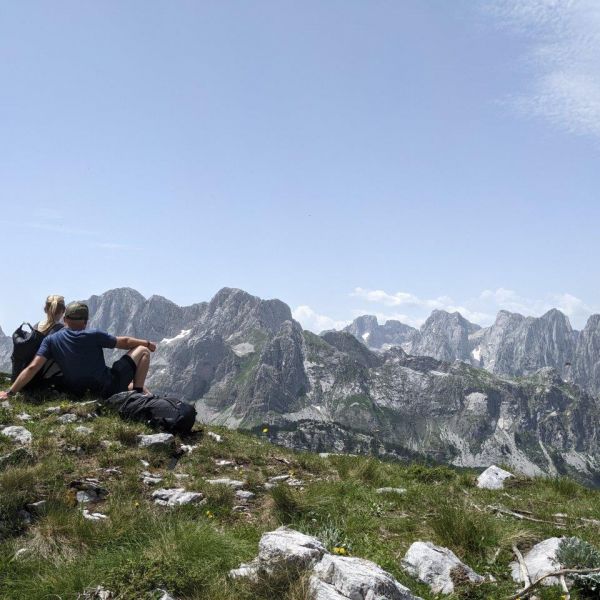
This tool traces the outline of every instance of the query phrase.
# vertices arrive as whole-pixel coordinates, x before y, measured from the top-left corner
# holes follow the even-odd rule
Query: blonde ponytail
[[[44,310],[47,316],[46,320],[38,325],[38,331],[45,335],[47,334],[60,318],[65,310],[65,301],[63,296],[57,295],[51,295],[47,297]]]

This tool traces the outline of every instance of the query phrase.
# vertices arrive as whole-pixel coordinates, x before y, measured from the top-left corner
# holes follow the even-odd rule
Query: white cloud
[[[350,323],[350,321],[336,320],[328,316],[319,314],[307,305],[300,305],[293,310],[292,313],[293,318],[301,324],[303,328],[318,333],[325,330],[334,329],[342,329]]]
[[[405,313],[392,313],[384,311],[374,310],[372,306],[371,308],[353,309],[352,311],[353,319],[365,315],[372,315],[376,316],[379,324],[383,324],[389,320],[395,320],[418,329],[423,324],[427,317],[414,317]]]
[[[422,309],[428,312],[425,316],[421,310],[419,315],[409,314],[396,315],[378,314],[378,321],[383,322],[389,319],[399,320],[414,327],[422,324],[432,310],[444,310],[448,312],[458,312],[471,321],[478,323],[485,323],[493,321],[493,316],[487,313],[465,305],[458,304],[451,298],[447,296],[441,296],[430,299],[423,299],[409,292],[398,292],[391,294],[381,290],[373,290],[357,287],[350,295],[354,297],[358,297],[373,303],[379,303],[391,307],[402,306],[414,310]]]
[[[492,4],[487,6],[503,25],[508,26],[530,41],[530,49],[527,63],[532,75],[528,89],[511,98],[511,102],[521,113],[544,118],[569,132],[600,136],[600,2],[596,0],[497,0]]]
[[[381,324],[391,318],[415,327],[420,326],[434,309],[444,310],[448,312],[458,312],[469,321],[484,326],[492,324],[498,311],[503,309],[529,316],[540,316],[555,307],[568,316],[575,328],[582,328],[590,314],[598,311],[598,307],[591,306],[570,293],[548,294],[541,298],[534,299],[522,296],[513,290],[501,287],[494,290],[484,290],[478,296],[458,302],[447,296],[441,296],[431,299],[420,298],[409,292],[388,293],[382,290],[370,290],[363,288],[357,288],[349,295],[369,301],[375,308],[352,311],[355,316],[363,314],[375,314]],[[402,306],[403,314],[395,314],[387,311],[382,307],[397,307]]]
[[[485,290],[475,297],[464,299],[458,302],[448,296],[439,296],[435,298],[421,298],[415,294],[403,291],[391,293],[380,289],[376,290],[357,287],[348,296],[362,300],[361,306],[350,308],[351,319],[346,320],[334,318],[317,312],[307,305],[300,305],[292,311],[293,316],[304,328],[317,333],[331,329],[341,330],[354,319],[363,315],[375,315],[381,325],[390,320],[396,320],[416,328],[420,327],[435,309],[444,310],[451,313],[458,312],[469,321],[484,326],[490,326],[494,321],[499,310],[506,310],[524,315],[538,317],[555,307],[563,312],[570,320],[573,327],[577,329],[583,328],[589,316],[595,312],[600,312],[600,306],[594,306],[569,293],[552,293],[540,298],[529,298],[521,295],[513,290],[502,287],[492,290]]]

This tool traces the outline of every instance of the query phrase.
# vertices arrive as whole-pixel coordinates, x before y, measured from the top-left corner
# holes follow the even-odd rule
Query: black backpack
[[[37,330],[28,323],[24,323],[12,334],[13,346],[13,352],[11,356],[12,367],[11,380],[13,383],[20,373],[28,366],[35,356],[43,340],[46,336]],[[31,387],[45,378],[45,375],[52,365],[54,361],[48,361],[41,370],[27,387]],[[60,330],[64,325],[56,323],[47,335]],[[30,329],[27,332],[26,328]]]
[[[155,395],[148,395],[135,391],[127,391],[115,394],[103,401],[104,405],[118,410],[120,416],[125,419],[143,422],[154,428],[161,429],[171,433],[189,434],[196,420],[196,410],[192,404],[170,397]]]

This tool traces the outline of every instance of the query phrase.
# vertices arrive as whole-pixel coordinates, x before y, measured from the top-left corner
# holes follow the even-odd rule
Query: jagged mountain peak
[[[480,325],[468,321],[460,312],[456,311],[451,312],[441,309],[434,309],[429,317],[421,327],[421,331],[435,323],[455,323],[462,326],[466,326],[469,332],[474,332],[482,328]]]
[[[104,300],[134,301],[140,303],[145,302],[146,298],[138,291],[129,287],[121,287],[108,290],[99,295],[92,295],[88,301],[93,301],[100,298]]]
[[[241,333],[242,330],[257,329],[264,329],[273,333],[277,332],[284,322],[293,320],[291,310],[288,305],[281,301],[276,299],[263,300],[240,289],[225,287],[218,291],[208,304],[202,320],[212,322],[224,338]]]
[[[371,351],[352,334],[345,331],[329,331],[321,334],[322,339],[339,351],[346,354],[358,363],[367,367],[373,367],[381,364],[381,356]]]
[[[595,329],[600,327],[600,314],[592,314],[588,319],[584,328],[584,330],[587,329],[593,328]]]
[[[384,350],[392,346],[403,344],[410,340],[417,330],[396,320],[388,320],[382,325],[380,325],[376,316],[372,315],[363,315],[358,317],[349,325],[342,330],[353,335],[369,348],[373,350]]]

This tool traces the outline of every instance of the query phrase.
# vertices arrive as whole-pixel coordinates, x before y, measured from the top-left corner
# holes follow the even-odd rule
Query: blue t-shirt
[[[102,391],[111,381],[110,371],[105,362],[102,348],[115,348],[117,341],[115,337],[105,332],[97,330],[73,330],[65,327],[56,333],[49,335],[43,340],[36,355],[55,360],[63,372],[64,382],[72,391],[81,393],[88,389],[92,391]]]

